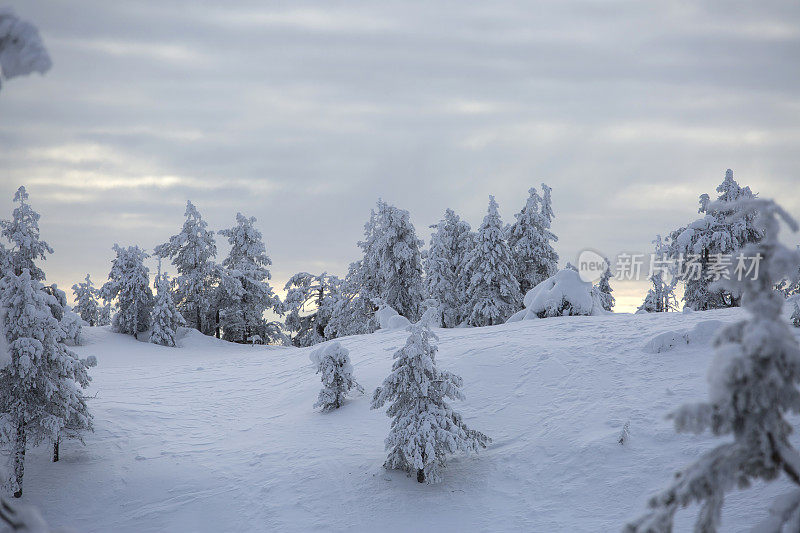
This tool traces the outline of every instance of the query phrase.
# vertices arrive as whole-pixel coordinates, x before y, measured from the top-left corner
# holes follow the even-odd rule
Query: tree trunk
[[[424,469],[418,469],[417,474],[417,480],[420,484],[421,483],[425,482],[425,476]]]
[[[53,449],[53,462],[58,462],[59,460],[59,453],[60,437],[57,437],[54,442]]]
[[[215,315],[216,324],[215,325],[215,335],[217,339],[221,338],[220,317],[220,309],[217,309]]]
[[[15,486],[14,498],[21,498],[23,491],[23,484],[24,466],[26,446],[26,440],[25,425],[23,421],[19,421],[17,429],[17,433],[14,450],[14,464]]]
[[[200,307],[199,309],[199,304],[196,304],[196,329],[202,333],[201,316]]]

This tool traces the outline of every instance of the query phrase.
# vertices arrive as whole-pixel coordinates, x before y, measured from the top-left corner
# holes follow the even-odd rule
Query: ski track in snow
[[[52,524],[86,532],[213,531],[619,531],[626,521],[644,512],[648,496],[666,486],[674,472],[722,439],[675,433],[665,416],[681,403],[707,399],[705,376],[713,352],[708,344],[688,344],[660,354],[645,353],[642,346],[657,333],[691,327],[701,320],[733,321],[743,316],[741,309],[699,313],[550,318],[483,328],[441,330],[437,364],[462,376],[467,400],[453,403],[470,426],[491,436],[494,443],[477,455],[452,457],[439,485],[421,485],[401,472],[383,470],[384,442],[390,423],[383,410],[369,410],[371,394],[391,369],[393,353],[405,344],[405,330],[339,339],[349,350],[356,380],[366,388],[337,411],[323,414],[311,409],[321,385],[306,349],[235,345],[189,332],[175,349],[146,344],[103,328],[85,328],[87,344],[75,349],[81,356],[96,355],[100,364],[91,370],[95,432],[86,437],[86,446],[70,441],[62,443],[60,463],[50,463],[47,445],[31,451],[26,466],[24,501],[37,505]],[[723,513],[723,531],[745,531],[764,517],[770,501],[790,486],[783,480],[729,495]],[[679,511],[676,531],[690,530],[697,508]],[[623,447],[616,442],[625,423],[630,420],[630,441]]]

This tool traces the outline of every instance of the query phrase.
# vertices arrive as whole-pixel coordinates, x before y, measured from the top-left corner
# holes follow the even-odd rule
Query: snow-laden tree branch
[[[3,80],[36,72],[43,74],[51,68],[52,62],[37,29],[33,24],[19,19],[11,9],[0,7],[0,86]]]

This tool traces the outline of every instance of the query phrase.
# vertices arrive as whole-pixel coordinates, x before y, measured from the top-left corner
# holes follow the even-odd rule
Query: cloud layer
[[[544,181],[553,187],[559,250],[565,262],[586,246],[612,254],[627,250],[648,251],[652,238],[692,219],[699,193],[712,192],[730,166],[739,181],[800,215],[797,169],[800,163],[800,6],[797,2],[640,2],[636,1],[466,2],[207,2],[162,0],[134,2],[10,1],[20,16],[37,24],[55,64],[47,76],[11,80],[0,92],[0,209],[7,214],[15,187],[27,184],[33,205],[42,213],[43,235],[57,251],[45,266],[49,278],[67,287],[90,271],[99,282],[107,275],[113,242],[153,247],[179,228],[186,199],[192,199],[215,230],[232,225],[237,211],[257,217],[275,265],[273,272],[279,286],[296,270],[345,272],[370,209],[378,197],[409,210],[421,235],[450,206],[477,227],[485,211],[488,193],[496,195],[506,221],[524,204],[528,188]],[[642,297],[641,288],[620,287],[628,306]]]

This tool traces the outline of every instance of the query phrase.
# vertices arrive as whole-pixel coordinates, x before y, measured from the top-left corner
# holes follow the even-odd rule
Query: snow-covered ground
[[[53,525],[95,532],[202,531],[614,531],[644,511],[648,495],[666,485],[674,470],[691,461],[718,439],[675,434],[665,415],[682,402],[706,399],[705,373],[712,356],[707,340],[698,336],[663,353],[646,352],[643,345],[659,333],[688,330],[704,320],[732,321],[744,315],[739,309],[703,313],[550,318],[482,328],[440,330],[439,366],[462,375],[467,401],[455,403],[471,426],[493,437],[493,443],[479,455],[452,458],[439,485],[424,485],[400,472],[383,471],[383,441],[390,423],[383,411],[369,410],[369,397],[391,368],[393,353],[404,344],[407,333],[401,330],[340,339],[350,352],[356,378],[368,392],[352,399],[342,409],[324,415],[312,409],[321,384],[305,349],[240,346],[188,332],[177,350],[148,344],[103,328],[85,328],[86,345],[76,348],[81,356],[96,355],[100,364],[91,370],[95,433],[88,436],[85,447],[75,441],[62,444],[60,463],[50,463],[47,446],[34,450],[26,464],[24,501],[36,504]],[[746,531],[764,517],[769,500],[789,487],[785,480],[732,494],[723,511],[724,531]],[[680,513],[676,531],[688,530],[696,512],[692,509]],[[631,439],[622,447],[617,441],[627,421]]]

